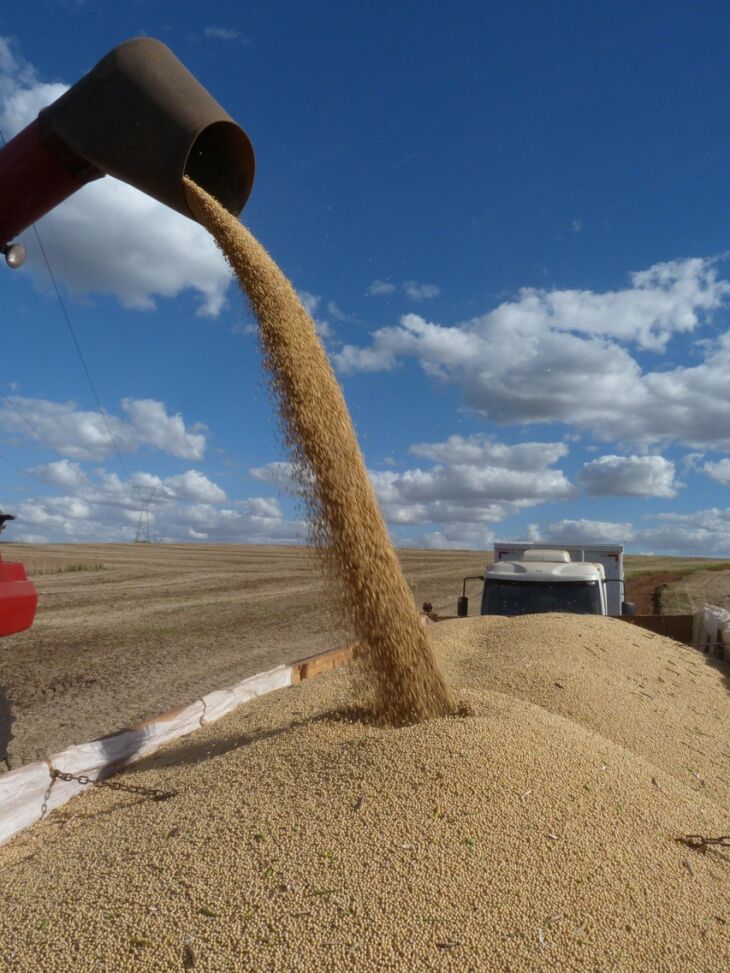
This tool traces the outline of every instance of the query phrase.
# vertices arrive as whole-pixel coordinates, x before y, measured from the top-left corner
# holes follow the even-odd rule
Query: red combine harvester
[[[38,598],[34,585],[28,579],[22,563],[4,561],[0,554],[0,636],[9,636],[28,629],[32,624],[35,616]],[[12,714],[9,701],[0,686],[0,761],[5,761],[7,753],[7,748],[12,738]],[[11,515],[0,513],[0,531],[4,530],[7,521],[16,519]]]
[[[37,605],[37,593],[32,583],[28,580],[23,564],[19,562],[5,562],[0,555],[0,636],[7,636],[23,631],[32,625]]]
[[[130,39],[117,46],[66,93],[39,113],[38,118],[0,149],[0,248],[10,268],[19,268],[26,259],[26,248],[14,238],[88,182],[110,174],[192,219],[185,197],[182,177],[189,176],[234,215],[240,214],[252,189],[255,164],[251,142],[244,132],[162,42],[146,37]],[[21,564],[0,560],[0,637],[28,629],[34,618],[38,597]],[[0,688],[0,761],[5,760],[10,734],[11,712],[4,692]]]

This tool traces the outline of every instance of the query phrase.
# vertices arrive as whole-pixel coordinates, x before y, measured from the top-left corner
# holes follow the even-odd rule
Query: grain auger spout
[[[23,245],[11,242],[25,229],[87,183],[108,174],[122,180],[192,219],[181,182],[186,174],[236,216],[241,212],[250,194],[254,177],[254,155],[250,139],[164,44],[151,38],[134,38],[115,47],[95,67],[0,150],[0,246],[10,267],[21,266],[25,256]]]

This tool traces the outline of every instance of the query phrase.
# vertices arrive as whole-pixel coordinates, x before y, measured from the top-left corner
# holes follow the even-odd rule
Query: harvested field
[[[688,835],[717,836],[730,833],[730,763],[726,731],[730,701],[721,673],[693,650],[616,620],[551,616],[445,622],[433,630],[434,643],[452,687],[474,714],[397,729],[368,727],[348,720],[349,679],[341,670],[257,701],[224,720],[147,758],[120,779],[130,783],[177,789],[178,795],[163,804],[101,789],[78,798],[0,851],[4,907],[0,916],[0,956],[13,955],[11,969],[21,971],[234,971],[441,970],[520,973],[537,970],[714,973],[730,968],[730,851],[711,844],[702,853],[682,841]]]
[[[337,624],[333,601],[321,579],[318,561],[306,548],[238,545],[18,545],[3,543],[0,549],[5,560],[23,560],[41,596],[36,622],[30,631],[2,640],[0,655],[0,683],[15,699],[17,719],[10,755],[11,768],[156,715],[273,666],[341,645],[346,637]],[[481,573],[492,555],[488,552],[407,550],[398,552],[418,605],[428,598],[440,614],[453,615],[463,576]],[[638,570],[640,577],[657,576],[674,563],[682,570],[698,566],[698,559],[626,558],[628,575]],[[704,571],[691,577],[696,600],[716,603],[722,592],[702,585],[726,585],[730,572]],[[471,612],[477,611],[478,599],[472,599]],[[468,591],[475,596],[477,582]]]
[[[15,700],[17,719],[10,755],[11,768],[156,715],[268,668],[344,644],[346,637],[338,625],[334,602],[322,580],[318,561],[306,548],[232,545],[19,545],[1,544],[3,559],[23,561],[39,592],[39,610],[32,630],[3,640],[0,649],[0,682]],[[401,551],[400,557],[418,605],[428,597],[438,612],[453,614],[463,575],[482,572],[489,555],[479,552],[437,551]]]
[[[725,571],[702,571],[694,572],[670,583],[661,593],[661,609],[666,613],[694,613],[706,603],[730,609],[730,571]]]

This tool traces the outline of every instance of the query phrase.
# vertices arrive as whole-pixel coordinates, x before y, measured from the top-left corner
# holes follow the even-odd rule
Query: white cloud
[[[198,501],[205,503],[219,503],[226,500],[226,495],[224,491],[209,479],[202,472],[195,470],[189,470],[185,473],[165,478],[163,484],[172,491],[173,495],[181,499]]]
[[[276,519],[281,519],[283,515],[277,498],[269,498],[257,497],[239,502],[241,507],[246,513],[256,517]]]
[[[192,459],[199,459],[203,456],[206,442],[205,427],[197,423],[188,431],[181,414],[168,415],[164,403],[152,399],[136,400],[125,398],[122,402],[122,407],[129,417],[134,437],[139,445],[147,445],[181,458]]]
[[[314,315],[321,301],[320,296],[312,294],[309,292],[304,290],[297,292],[300,302],[310,316]]]
[[[687,514],[661,514],[657,518],[661,525],[638,531],[637,539],[645,549],[654,549],[670,554],[685,554],[701,556],[711,556],[730,557],[730,509],[710,508]]]
[[[453,436],[443,443],[420,443],[410,449],[415,454],[437,462],[428,469],[414,468],[403,471],[368,471],[385,518],[393,525],[434,523],[440,525],[461,523],[480,524],[502,520],[511,513],[548,501],[571,498],[575,493],[574,488],[561,471],[550,467],[569,452],[564,443],[529,443],[508,447],[484,436],[477,435],[469,437]],[[249,469],[250,476],[293,495],[299,492],[291,463],[273,462],[265,466]]]
[[[707,476],[724,486],[730,486],[730,458],[726,458],[715,462],[708,462],[703,465],[702,472]]]
[[[718,309],[730,294],[730,284],[718,280],[714,262],[696,258],[659,263],[644,271],[630,274],[631,287],[621,291],[598,293],[590,291],[564,290],[545,291],[529,289],[523,290],[517,303],[543,316],[547,323],[558,330],[615,337],[636,343],[643,348],[662,350],[673,333],[693,331],[700,321],[700,314]]]
[[[389,351],[376,348],[360,348],[350,345],[345,345],[341,351],[335,352],[331,355],[332,360],[339,371],[346,374],[357,372],[371,372],[391,370],[396,366],[396,359]]]
[[[317,317],[316,312],[321,302],[321,296],[313,294],[307,291],[299,291],[298,296],[302,305],[313,321],[317,334],[323,339],[331,336],[332,330],[328,321]]]
[[[36,82],[37,80],[36,74],[32,66],[25,62],[15,54],[12,48],[10,39],[6,37],[0,36],[0,75],[11,75],[15,76],[17,83],[27,86]]]
[[[294,468],[293,464],[287,461],[275,461],[260,467],[254,467],[249,469],[249,474],[254,478],[262,482],[273,485],[283,491],[292,492],[296,492],[296,487],[294,475]]]
[[[511,446],[494,441],[492,437],[484,434],[475,434],[467,437],[452,435],[443,443],[422,443],[413,445],[409,451],[413,454],[446,464],[490,464],[507,469],[529,471],[550,466],[568,454],[568,447],[563,443],[549,443],[529,442]]]
[[[19,542],[27,544],[45,544],[50,543],[48,535],[28,532],[23,530],[16,538]]]
[[[215,26],[208,26],[203,30],[206,37],[223,40],[233,40],[240,37],[240,33],[236,30],[228,28],[223,28]]]
[[[78,463],[72,462],[66,459],[62,459],[48,464],[32,468],[28,472],[39,480],[50,485],[63,487],[68,489],[81,487],[88,483],[88,479]]]
[[[673,463],[660,456],[654,455],[632,456],[605,455],[584,465],[578,478],[581,485],[590,496],[610,496],[660,497],[669,498],[676,496],[678,484],[674,482],[675,468]]]
[[[28,435],[28,426],[22,417],[58,452],[72,459],[102,461],[114,453],[115,447],[124,453],[132,453],[145,446],[150,447],[179,458],[200,459],[204,454],[206,443],[204,427],[197,425],[187,429],[181,414],[168,415],[164,403],[149,399],[142,400],[126,399],[122,400],[122,409],[127,415],[128,421],[106,413],[106,419],[97,411],[81,411],[73,402],[57,403],[46,400],[12,396],[7,398],[16,409],[0,403],[0,419],[5,429]]]
[[[54,273],[77,295],[108,294],[115,296],[126,309],[152,310],[157,298],[174,297],[190,287],[201,298],[197,314],[216,317],[223,307],[231,273],[209,234],[196,223],[110,176],[87,185],[37,223]],[[12,135],[35,119],[39,110],[63,94],[69,86],[59,83],[47,84],[40,81],[34,68],[13,52],[7,40],[0,39],[0,118],[5,133]],[[26,267],[40,287],[48,288],[47,272],[33,234],[27,231],[22,237],[30,253]]]
[[[253,514],[234,506],[228,508],[203,503],[194,505],[168,501],[164,506],[149,507],[150,536],[170,542],[204,540],[213,543],[267,543],[294,544],[303,542],[305,535],[304,525],[300,522]],[[93,541],[104,542],[128,542],[135,539],[140,507],[105,504],[81,504],[75,498],[33,498],[15,506],[20,529],[16,539],[48,543]]]
[[[400,473],[388,471],[370,474],[379,495],[386,502],[393,502],[397,499],[410,500],[415,502],[428,501],[476,502],[480,503],[500,501],[518,502],[571,497],[574,491],[562,472],[557,470],[514,471],[500,467],[479,466],[475,464],[457,464],[450,466],[437,466],[427,470],[416,468]]]
[[[540,542],[542,539],[539,527],[539,525],[535,523],[530,523],[524,530],[521,539],[527,542]]]
[[[607,522],[588,520],[563,520],[546,525],[539,531],[535,524],[529,539],[550,544],[589,543],[600,541],[627,545],[635,551],[678,555],[730,557],[730,509],[711,508],[687,514],[659,514],[653,518],[658,522],[651,526],[639,529],[627,522]]]
[[[658,263],[646,270],[629,274],[630,286],[622,290],[597,293],[589,290],[549,290],[525,287],[519,291],[517,300],[506,302],[485,316],[470,323],[477,329],[509,324],[523,331],[550,330],[619,339],[655,351],[662,351],[673,334],[693,331],[707,315],[721,307],[730,295],[730,282],[718,280],[716,261],[700,257]],[[440,287],[408,281],[402,285],[406,295],[416,300],[432,298],[440,294]],[[392,290],[371,290],[385,282],[374,281],[369,293],[392,293],[395,285],[385,285]]]
[[[694,472],[700,469],[700,464],[704,457],[704,453],[700,452],[689,452],[682,457],[681,464],[681,468],[685,473]]]
[[[409,451],[436,462],[430,469],[415,468],[400,472],[391,471],[371,472],[370,476],[386,515],[392,523],[470,523],[498,521],[517,511],[549,500],[568,499],[574,495],[574,489],[562,472],[550,467],[569,452],[564,443],[528,443],[509,447],[480,434],[468,437],[452,436],[445,442],[416,444]]]
[[[192,469],[183,473],[163,478],[155,474],[139,471],[132,474],[125,483],[116,473],[109,473],[105,468],[99,468],[94,471],[93,477],[82,470],[80,464],[63,460],[30,469],[29,473],[42,482],[74,490],[74,498],[96,504],[112,503],[138,507],[143,503],[161,504],[173,499],[209,503],[220,503],[226,500],[226,494],[221,488],[200,471]]]
[[[396,289],[395,285],[389,282],[380,280],[373,280],[366,291],[369,296],[381,296],[394,293]]]
[[[305,537],[305,526],[301,521],[285,519],[276,499],[259,496],[230,502],[221,488],[200,471],[194,470],[164,478],[142,471],[136,472],[126,481],[102,468],[86,474],[76,465],[63,461],[34,469],[33,473],[45,482],[72,489],[73,493],[60,496],[32,497],[12,504],[16,519],[13,539],[42,543],[96,541],[130,541],[135,539],[140,512],[145,508],[149,514],[150,536],[168,541],[194,541],[256,543],[301,543]]]
[[[352,315],[347,314],[341,310],[335,301],[329,301],[327,305],[327,311],[334,319],[343,322],[350,322],[352,319]]]
[[[389,281],[379,280],[373,280],[366,291],[369,296],[382,296],[394,294],[399,288],[410,299],[419,302],[437,297],[441,292],[441,288],[435,284],[421,283],[412,280],[403,282],[399,287]]]
[[[406,295],[411,299],[418,302],[435,298],[441,293],[441,289],[437,285],[431,284],[420,284],[414,281],[408,281],[403,283],[403,289]]]
[[[395,368],[401,359],[414,357],[430,377],[459,386],[467,408],[498,424],[564,423],[590,432],[598,439],[641,443],[680,442],[694,448],[730,448],[730,332],[721,333],[715,342],[699,347],[704,358],[700,364],[642,373],[640,365],[618,341],[630,341],[659,353],[673,333],[690,330],[717,308],[730,304],[730,283],[717,280],[715,261],[691,259],[660,264],[631,276],[631,286],[624,291],[599,294],[591,292],[522,290],[517,301],[504,303],[491,312],[457,326],[443,326],[411,313],[402,317],[398,325],[376,330],[370,347],[346,346],[332,358],[340,372],[387,370]]]
[[[539,540],[552,544],[575,544],[599,542],[614,543],[628,543],[634,538],[634,531],[631,523],[621,522],[606,522],[587,519],[578,520],[563,520],[548,524],[541,533]]]
[[[420,546],[431,549],[486,550],[490,548],[495,539],[494,533],[479,523],[448,524],[441,530],[425,534],[420,541]]]

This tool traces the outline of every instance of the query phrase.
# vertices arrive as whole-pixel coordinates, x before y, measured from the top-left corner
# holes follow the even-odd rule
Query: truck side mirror
[[[636,614],[636,607],[635,603],[627,601],[623,601],[622,604],[622,615],[632,616]]]
[[[457,616],[460,618],[468,616],[468,596],[462,596],[458,598],[457,605]]]

